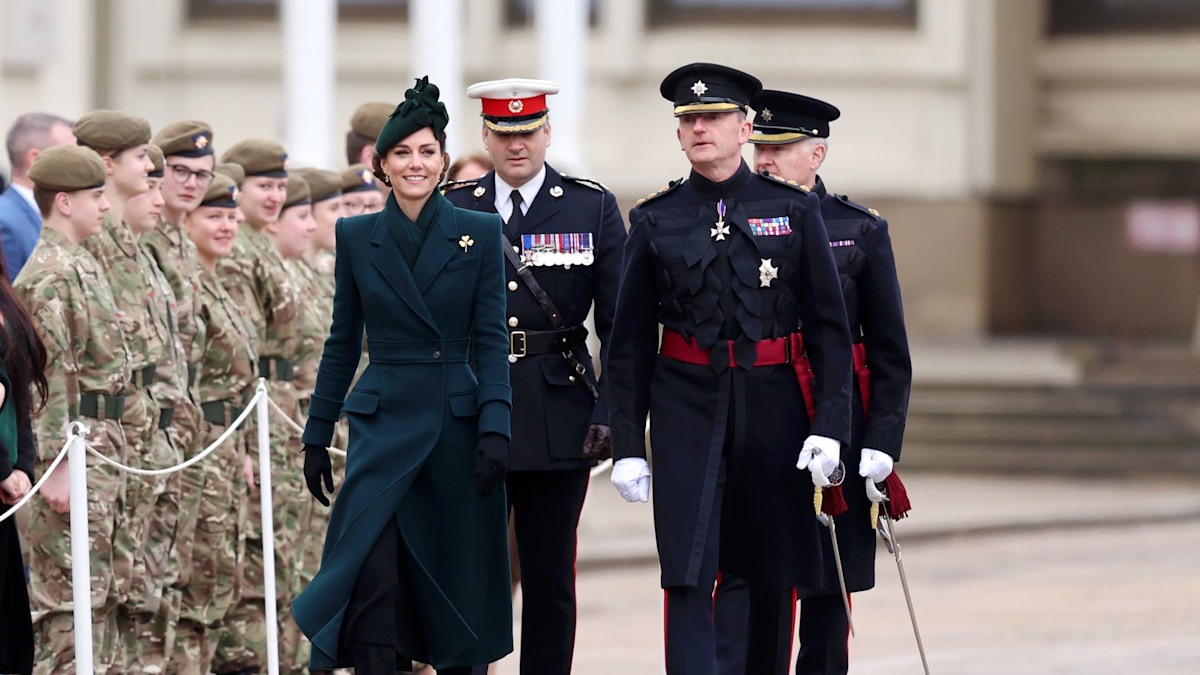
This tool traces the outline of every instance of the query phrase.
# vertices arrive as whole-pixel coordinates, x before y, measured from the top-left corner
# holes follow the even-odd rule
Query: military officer
[[[758,78],[722,65],[695,63],[677,69],[663,80],[659,92],[674,105],[679,143],[693,168],[689,176],[649,196],[632,210],[607,371],[613,428],[613,483],[627,501],[647,501],[651,473],[646,459],[645,422],[649,412],[654,464],[655,525],[665,596],[666,668],[668,674],[716,675],[712,593],[718,569],[746,578],[750,588],[748,675],[784,674],[789,668],[794,587],[810,587],[822,578],[823,562],[813,501],[804,498],[836,472],[841,445],[849,442],[851,353],[840,287],[817,197],[801,187],[752,172],[740,156],[752,128],[745,115],[750,98],[762,89]],[[807,352],[815,377],[813,419],[807,413],[800,355]]]
[[[297,344],[296,326],[300,299],[293,279],[277,249],[268,237],[267,228],[276,226],[287,195],[287,153],[283,147],[268,140],[247,140],[234,145],[222,156],[222,161],[241,165],[246,175],[239,202],[246,219],[239,227],[232,254],[218,261],[219,279],[236,303],[246,310],[258,340],[259,375],[267,379],[270,396],[292,419],[300,419],[293,383]],[[253,499],[249,501],[247,535],[242,596],[222,629],[213,669],[219,673],[265,667],[265,618],[259,500]],[[302,485],[300,458],[289,450],[298,443],[298,434],[279,420],[271,421],[271,447],[278,455],[273,462],[280,470],[272,475],[277,587],[279,614],[280,629],[292,623],[288,608],[296,591],[293,567],[290,562],[299,527],[299,510],[308,505],[308,498],[301,499]]]
[[[841,279],[853,347],[855,383],[850,452],[842,457],[860,476],[882,484],[899,459],[911,381],[911,366],[896,268],[886,221],[875,210],[828,191],[817,172],[827,154],[830,123],[840,117],[839,109],[819,99],[767,89],[750,101],[757,113],[750,141],[754,146],[755,168],[807,186],[821,199],[821,209]],[[818,586],[800,589],[799,651],[796,674],[833,675],[848,672],[848,624],[835,569],[828,569]],[[869,518],[870,505],[863,480],[852,480],[842,486],[849,510],[837,518],[837,533],[847,591],[852,593],[873,588],[876,542]],[[721,636],[728,643],[721,673],[739,673],[735,665],[744,658],[744,618],[744,591],[726,575],[716,593],[716,614],[727,619],[730,634]],[[825,558],[832,557],[832,545],[823,539]]]
[[[472,84],[467,95],[482,100],[482,140],[496,168],[480,179],[451,184],[446,196],[456,206],[501,214],[511,249],[506,274],[513,412],[507,488],[516,537],[523,589],[521,673],[568,674],[571,668],[575,634],[575,563],[576,531],[592,465],[609,455],[608,407],[585,342],[584,320],[593,307],[603,363],[609,343],[625,229],[613,194],[595,181],[562,175],[544,161],[552,136],[546,97],[559,91],[555,83],[539,80],[511,79]]]
[[[100,264],[79,243],[100,234],[109,205],[104,192],[107,171],[103,160],[91,148],[63,146],[46,150],[34,161],[29,173],[44,224],[39,241],[15,283],[47,351],[47,404],[34,415],[33,423],[42,470],[56,456],[63,444],[69,423],[80,420],[91,428],[87,443],[115,461],[129,461],[134,453],[126,448],[126,435],[149,426],[158,414],[147,397],[137,395],[133,379],[133,358],[115,300]],[[65,461],[48,477],[38,500],[33,500],[29,532],[31,601],[34,613],[37,674],[75,673],[70,554],[68,468]],[[123,649],[117,629],[118,588],[114,572],[114,544],[123,508],[127,476],[105,463],[88,458],[87,493],[94,656],[97,673],[123,662]]]
[[[346,216],[352,216],[380,212],[383,208],[385,197],[369,165],[365,164],[354,164],[341,173],[344,212]]]

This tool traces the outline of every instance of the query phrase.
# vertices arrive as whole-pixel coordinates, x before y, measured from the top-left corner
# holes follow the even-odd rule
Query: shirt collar
[[[515,189],[521,193],[523,208],[523,212],[527,213],[534,199],[544,183],[546,176],[546,166],[544,162],[539,172],[519,188],[514,188],[505,182],[497,172],[495,175],[496,191],[495,204],[498,212],[502,214],[507,213],[511,206],[511,192]]]

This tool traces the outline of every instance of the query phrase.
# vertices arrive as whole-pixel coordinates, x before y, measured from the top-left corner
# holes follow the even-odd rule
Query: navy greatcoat
[[[608,371],[614,459],[645,456],[644,423],[649,412],[653,467],[653,505],[663,587],[698,586],[711,517],[720,517],[719,569],[744,578],[754,588],[777,591],[816,584],[823,568],[810,474],[795,467],[804,439],[811,433],[849,442],[851,351],[841,292],[816,196],[779,180],[754,173],[743,163],[733,177],[716,184],[693,171],[690,177],[649,198],[632,210]],[[753,367],[756,341],[790,335],[800,326],[816,378],[816,414],[810,424],[792,364]],[[693,365],[657,353],[659,324],[711,349],[709,365]],[[730,233],[718,240],[714,231],[721,199]],[[719,502],[722,458],[728,464],[720,515],[712,513]],[[732,340],[737,367],[731,368],[722,340]],[[756,230],[755,222],[776,227]]]
[[[456,209],[435,191],[426,207],[439,209],[411,271],[390,229],[402,215],[391,194],[383,212],[339,220],[337,225],[334,312],[302,441],[327,447],[339,412],[349,417],[350,433],[345,478],[332,509],[320,571],[293,603],[294,619],[312,642],[312,669],[350,666],[350,654],[338,654],[342,620],[362,565],[384,527],[395,522],[414,563],[405,567],[414,590],[426,654],[404,654],[440,668],[488,663],[512,651],[511,589],[507,547],[505,492],[499,489],[486,498],[476,494],[475,452],[478,435],[492,431],[508,438],[511,401],[508,373],[501,221],[496,216]],[[370,362],[352,391],[346,395],[360,355],[365,326]]]

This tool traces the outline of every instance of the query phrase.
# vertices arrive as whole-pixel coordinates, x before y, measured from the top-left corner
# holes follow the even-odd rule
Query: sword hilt
[[[819,486],[814,486],[813,501],[815,514],[819,515],[822,513],[823,497],[823,488]]]

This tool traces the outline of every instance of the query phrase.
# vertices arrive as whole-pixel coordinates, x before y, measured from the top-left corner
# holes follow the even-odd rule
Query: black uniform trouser
[[[848,623],[840,594],[807,597],[799,602],[799,636],[800,646],[795,669],[796,675],[845,675],[848,671]],[[741,675],[744,671],[746,659],[746,628],[749,616],[749,595],[745,581],[730,575],[723,575],[715,595],[714,618],[717,628],[717,652],[721,675]]]
[[[720,546],[721,503],[725,487],[725,460],[721,459],[713,505],[713,512],[701,560],[697,587],[669,587],[665,589],[664,613],[666,670],[667,675],[716,675],[720,674],[717,652],[717,625],[715,619],[714,595]],[[744,645],[744,667],[735,675],[786,675],[790,667],[792,620],[795,603],[793,592],[756,589],[747,585],[745,591],[745,615],[741,622]]]
[[[523,600],[520,675],[570,675],[576,631],[576,557],[577,529],[588,486],[590,468],[544,471],[516,471],[508,474],[507,493],[515,530]]]

